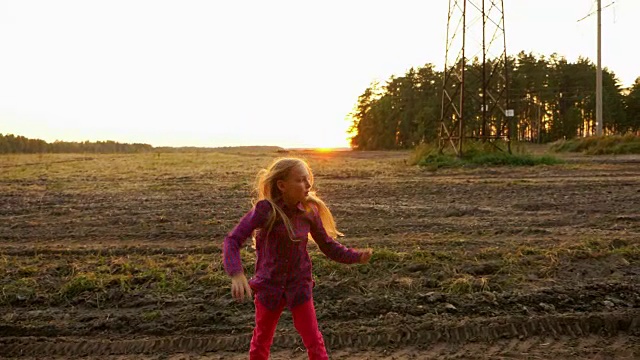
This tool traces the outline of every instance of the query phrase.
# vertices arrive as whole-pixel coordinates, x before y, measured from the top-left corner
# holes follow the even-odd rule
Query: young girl
[[[250,347],[250,359],[268,359],[277,323],[285,306],[291,311],[295,328],[301,336],[310,359],[328,359],[322,335],[319,331],[312,296],[313,280],[311,270],[311,261],[306,247],[309,233],[322,252],[335,261],[347,264],[368,262],[372,254],[371,248],[360,251],[349,249],[334,240],[339,234],[333,216],[323,201],[312,192],[313,176],[311,169],[305,161],[295,158],[281,158],[272,163],[270,167],[259,171],[257,185],[257,201],[252,210],[246,214],[224,240],[223,253],[224,270],[232,277],[232,297],[241,301],[255,293],[255,326]],[[240,247],[255,230],[256,261],[254,277],[248,282],[244,274],[240,256]]]

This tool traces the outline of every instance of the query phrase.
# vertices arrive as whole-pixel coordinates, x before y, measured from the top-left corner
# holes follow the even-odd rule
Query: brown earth
[[[250,205],[250,185],[257,170],[279,155],[307,157],[315,172],[317,189],[330,206],[345,237],[339,240],[350,247],[374,247],[374,257],[369,265],[346,266],[330,262],[312,246],[316,286],[314,294],[320,325],[333,358],[425,358],[630,359],[640,357],[640,157],[603,157],[567,156],[567,164],[535,167],[481,167],[430,171],[406,164],[407,152],[265,153],[242,151],[234,153],[0,156],[0,335],[0,356],[29,358],[60,357],[115,359],[196,359],[245,358],[253,320],[253,304],[232,302],[221,264],[220,243]],[[274,359],[305,358],[288,312],[284,313],[274,344]],[[246,269],[251,274],[254,259],[249,247],[242,252]]]

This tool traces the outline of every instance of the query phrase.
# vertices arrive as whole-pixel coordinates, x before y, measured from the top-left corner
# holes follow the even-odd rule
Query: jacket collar
[[[276,205],[278,205],[281,209],[285,210],[289,209],[289,207],[284,201],[282,198],[275,200]],[[298,202],[295,207],[298,210],[302,212],[304,212],[306,211],[304,205],[300,202]]]

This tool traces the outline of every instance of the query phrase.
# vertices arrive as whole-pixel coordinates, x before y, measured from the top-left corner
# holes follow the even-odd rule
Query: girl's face
[[[289,204],[294,205],[301,201],[305,200],[311,188],[310,175],[308,171],[304,165],[298,165],[291,169],[287,177],[283,180],[278,180],[277,185],[283,196],[283,200]]]

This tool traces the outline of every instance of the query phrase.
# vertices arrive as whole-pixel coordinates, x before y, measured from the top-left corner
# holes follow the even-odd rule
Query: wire
[[[586,19],[596,13],[598,11],[592,11],[592,12],[588,14],[582,18],[577,21],[578,22],[579,22]],[[607,5],[601,8],[601,10],[603,10],[615,4],[616,2],[615,0]]]
[[[597,0],[593,0],[593,1],[590,8],[587,13],[590,14],[592,14],[594,11],[594,6],[596,6],[597,2]]]

